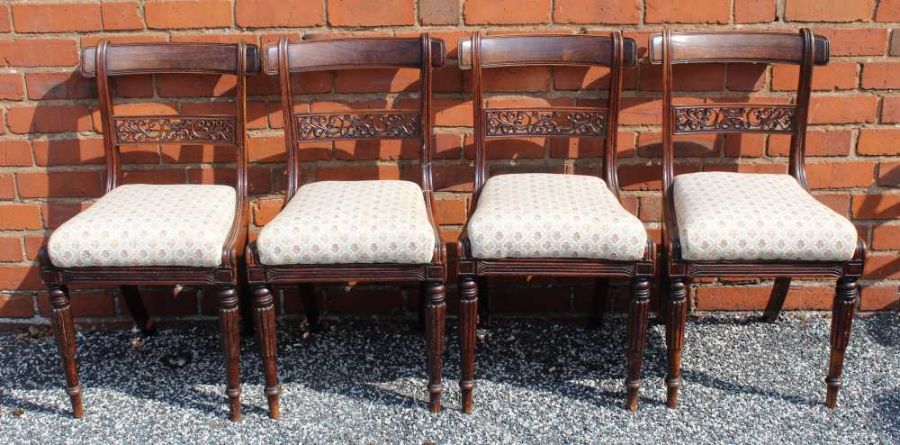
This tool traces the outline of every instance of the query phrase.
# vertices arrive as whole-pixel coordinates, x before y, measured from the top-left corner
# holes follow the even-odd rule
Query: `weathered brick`
[[[874,0],[833,0],[826,2],[815,0],[785,0],[785,20],[789,21],[810,22],[841,22],[870,21],[874,5]]]
[[[140,3],[135,1],[109,3],[107,2],[100,4],[103,29],[107,31],[140,30],[144,28],[144,22]]]
[[[235,4],[236,18],[236,24],[241,27],[250,28],[319,26],[324,24],[324,2],[317,0],[236,0]]]
[[[645,23],[673,23],[724,24],[730,22],[730,3],[717,0],[702,0],[682,1],[660,0],[645,0]]]
[[[551,4],[551,0],[467,0],[465,4],[464,13],[465,23],[470,25],[485,24],[528,24],[549,23]]]
[[[0,295],[0,317],[9,318],[30,318],[34,316],[33,303],[33,298],[29,295]],[[11,275],[17,272],[10,272],[8,268],[0,268],[0,280],[8,284],[15,283],[15,278],[11,278]]]
[[[459,23],[460,9],[460,3],[455,1],[435,0],[419,0],[418,4],[419,20],[422,25],[455,25]]]
[[[823,163],[807,163],[806,167],[807,177],[810,188],[816,189],[831,188],[869,187],[874,181],[874,169],[875,165],[873,162],[857,161],[850,161],[838,163],[829,162]]]
[[[41,228],[41,211],[39,206],[31,204],[9,204],[7,205],[0,205],[0,229],[5,230],[32,230]]]
[[[830,28],[828,29],[815,29],[815,33],[823,36],[829,39],[831,50],[831,56],[869,56],[885,55],[888,41],[888,30],[876,28]]]
[[[810,103],[810,123],[815,124],[865,123],[875,122],[876,118],[878,100],[877,96],[814,96]]]
[[[554,22],[562,24],[638,24],[640,20],[641,0],[556,0],[553,13]]]
[[[892,63],[873,62],[863,64],[862,78],[861,87],[867,89],[891,89],[900,88],[900,63]]]
[[[13,24],[17,33],[77,32],[99,31],[101,27],[101,19],[99,3],[44,3],[36,4],[22,3],[12,5]]]
[[[88,108],[83,105],[25,105],[11,107],[7,114],[7,118],[10,131],[17,134],[40,133],[52,133],[86,131],[91,129],[91,118]]]
[[[805,152],[806,156],[846,156],[850,150],[852,135],[849,130],[808,130],[807,134]],[[778,134],[774,134],[769,137],[768,155],[773,156],[788,156],[790,147],[790,135]]]
[[[4,236],[0,238],[0,262],[17,262],[22,261],[23,255],[21,237]]]
[[[877,226],[873,228],[872,247],[881,250],[895,250],[900,249],[900,225],[885,225],[881,226]]]
[[[734,0],[734,19],[736,23],[766,23],[773,22],[776,18],[776,6],[774,0]]]
[[[852,199],[853,213],[854,218],[861,219],[895,219],[900,218],[900,194],[884,193],[886,194],[862,194],[854,195]]]
[[[875,18],[877,22],[896,22],[900,21],[900,0],[879,0]]]
[[[24,96],[25,92],[21,75],[13,73],[9,73],[5,74],[0,74],[0,100],[21,100]]]
[[[101,181],[101,173],[96,171],[86,171],[82,172],[69,171],[65,172],[23,172],[16,175],[17,186],[20,196],[28,198],[61,197],[97,197],[102,194]]]
[[[415,9],[414,0],[385,0],[378,3],[377,7],[367,0],[329,0],[328,5],[328,23],[334,26],[376,26],[411,25],[415,24]]]
[[[28,140],[18,139],[0,139],[0,166],[29,166],[33,165],[31,153],[31,145]]]
[[[92,79],[85,78],[77,73],[27,73],[25,78],[28,89],[28,95],[29,99],[72,99],[93,98],[97,97],[95,83]]]
[[[883,161],[879,163],[878,184],[882,186],[900,188],[900,161]]]
[[[148,0],[145,4],[145,16],[147,27],[153,29],[182,29],[227,27],[232,25],[232,2],[228,0]]]
[[[898,137],[900,137],[900,129],[890,128],[880,128],[876,129],[864,129],[860,130],[857,153],[861,155],[873,155],[871,156],[886,155],[891,156],[900,155],[900,145],[898,145]]]
[[[858,67],[856,63],[844,63],[836,62],[815,69],[811,86],[813,90],[824,91],[853,89],[857,87],[857,73]],[[772,90],[796,91],[799,77],[799,67],[795,65],[774,65],[772,72]]]
[[[18,38],[9,40],[0,40],[0,52],[3,56],[0,60],[0,66],[19,67],[70,67],[76,65],[79,60],[75,41],[70,39],[43,38],[29,39]]]

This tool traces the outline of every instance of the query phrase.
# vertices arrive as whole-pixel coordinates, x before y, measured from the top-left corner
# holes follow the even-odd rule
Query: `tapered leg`
[[[778,277],[775,281],[771,295],[763,316],[763,320],[770,323],[776,321],[781,311],[790,287],[791,277]]]
[[[473,394],[474,386],[476,329],[478,305],[478,287],[473,276],[459,276],[458,291],[460,296],[459,317],[459,336],[461,355],[461,378],[459,383],[461,390],[461,403],[463,412],[470,414],[473,410]]]
[[[589,325],[592,328],[600,328],[603,326],[605,315],[609,310],[611,301],[610,288],[610,281],[607,279],[596,279],[596,286],[592,304],[592,313]]]
[[[310,332],[319,332],[321,327],[319,323],[319,311],[317,298],[316,298],[314,286],[311,284],[304,283],[299,285],[299,290],[303,303],[307,322]]]
[[[629,411],[636,411],[638,407],[638,395],[641,384],[641,369],[647,333],[650,292],[650,283],[648,277],[638,277],[633,280],[629,311],[627,351],[627,369],[628,375],[626,381],[627,395],[626,406]]]
[[[158,332],[154,323],[150,318],[144,304],[139,290],[137,286],[125,285],[120,288],[125,303],[137,327],[143,335],[154,335]]]
[[[82,396],[82,389],[77,369],[75,328],[71,311],[70,299],[66,288],[61,286],[50,286],[49,291],[49,299],[52,310],[51,317],[59,353],[62,359],[67,385],[67,392],[69,396],[75,418],[82,418],[84,414]]]
[[[677,408],[679,391],[682,384],[681,369],[682,352],[684,341],[687,307],[687,290],[683,278],[671,277],[670,281],[669,298],[669,308],[667,316],[667,323],[666,338],[668,353],[668,373],[666,378],[667,392],[666,406],[670,408]]]
[[[276,356],[277,352],[277,341],[274,300],[269,288],[265,286],[259,286],[254,289],[255,316],[257,339],[263,364],[265,379],[265,393],[267,398],[270,418],[275,419],[280,418],[280,404],[279,397],[281,390],[278,377]]]
[[[830,344],[831,349],[828,375],[826,379],[827,388],[826,407],[831,408],[836,408],[838,392],[842,385],[841,377],[843,368],[845,351],[848,344],[854,312],[859,296],[859,289],[856,278],[844,277],[838,280],[833,307]]]
[[[426,285],[427,291],[427,306],[425,318],[425,325],[427,349],[427,364],[429,380],[428,386],[429,396],[429,410],[433,413],[441,412],[442,382],[442,361],[444,348],[446,308],[445,297],[445,285],[441,282],[430,282]]]
[[[477,277],[478,295],[478,318],[477,325],[483,328],[488,328],[491,324],[491,320],[492,316],[491,311],[490,297],[487,277]]]
[[[239,300],[237,290],[232,286],[225,286],[217,290],[220,323],[223,337],[223,349],[225,358],[227,393],[230,403],[230,420],[235,421],[240,420],[241,412],[240,397],[241,393],[240,382],[240,333]]]

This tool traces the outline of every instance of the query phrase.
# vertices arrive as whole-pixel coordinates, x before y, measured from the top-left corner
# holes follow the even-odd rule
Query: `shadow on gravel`
[[[889,432],[893,437],[900,437],[900,386],[880,395],[874,399],[874,416],[877,421],[880,422],[884,430]]]
[[[882,315],[872,316],[872,321],[865,324],[866,328],[866,332],[874,341],[882,346],[900,351],[900,325],[891,321],[896,320],[889,316]]]

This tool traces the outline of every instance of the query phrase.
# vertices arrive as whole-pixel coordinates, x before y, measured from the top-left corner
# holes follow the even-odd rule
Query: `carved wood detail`
[[[553,109],[489,109],[484,111],[485,133],[486,137],[548,136],[595,137],[605,137],[607,125],[607,109],[579,109],[555,108]]]
[[[136,116],[132,117],[114,117],[114,122],[118,144],[195,143],[234,144],[235,140],[235,119],[230,116],[218,116],[214,117],[200,116]]]
[[[418,137],[420,125],[420,113],[415,111],[376,111],[361,113],[356,112],[338,113],[302,113],[293,115],[297,126],[297,136],[299,140],[367,139],[384,138],[409,138]]]
[[[771,105],[757,106],[728,105],[724,106],[684,106],[674,107],[675,117],[675,134],[705,132],[747,132],[792,133],[795,107],[788,105]]]

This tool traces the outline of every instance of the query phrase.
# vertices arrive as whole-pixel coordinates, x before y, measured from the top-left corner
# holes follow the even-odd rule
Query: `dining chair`
[[[665,268],[662,273],[668,282],[667,343],[668,352],[667,407],[676,408],[682,380],[681,366],[687,310],[687,283],[694,278],[729,277],[776,277],[764,319],[770,322],[776,320],[788,293],[792,277],[830,276],[838,279],[833,307],[826,405],[835,408],[854,309],[859,297],[858,280],[863,270],[865,246],[852,223],[817,200],[808,192],[804,161],[813,66],[827,64],[829,59],[829,41],[802,28],[798,34],[741,32],[719,33],[692,32],[676,33],[668,31],[650,36],[650,62],[663,65],[663,176]],[[796,96],[791,104],[739,103],[711,103],[677,106],[673,103],[673,64],[754,63],[799,65],[799,79]],[[790,149],[787,174],[761,174],[705,171],[674,176],[673,136],[698,133],[749,133],[790,134]]]
[[[610,279],[631,280],[627,350],[627,409],[637,410],[643,350],[646,338],[651,278],[654,272],[655,246],[640,221],[623,207],[620,201],[617,174],[616,140],[624,68],[636,65],[636,42],[616,31],[609,36],[589,35],[501,35],[481,36],[478,32],[459,42],[459,68],[472,71],[475,155],[474,191],[469,210],[470,217],[459,238],[458,290],[460,295],[459,330],[462,361],[461,368],[462,410],[469,414],[473,409],[476,322],[478,318],[479,294],[485,297],[489,277],[529,276],[591,278],[597,280],[597,298],[606,298]],[[534,65],[549,66],[609,67],[606,108],[557,106],[538,108],[486,108],[483,71]],[[598,138],[603,140],[604,158],[600,176],[550,173],[512,173],[489,177],[487,156],[488,140],[524,137],[575,138]]]
[[[419,282],[426,308],[425,325],[429,402],[431,412],[440,412],[442,388],[441,374],[444,343],[446,255],[433,218],[432,154],[432,69],[444,65],[444,41],[423,34],[419,37],[356,38],[293,42],[286,38],[266,47],[265,72],[279,77],[287,154],[287,186],[281,212],[261,230],[257,240],[247,247],[249,281],[253,287],[258,339],[265,372],[265,389],[271,418],[280,417],[279,396],[280,392],[276,361],[276,338],[272,286],[298,286],[310,329],[316,331],[319,317],[314,284],[346,282]],[[316,71],[392,69],[417,68],[420,74],[417,109],[359,110],[332,112],[296,112],[291,74]],[[409,139],[417,141],[420,167],[419,181],[385,180],[318,181],[302,185],[299,143],[377,140],[383,139]]]
[[[76,364],[76,341],[68,285],[118,286],[131,315],[144,334],[155,330],[141,299],[139,285],[181,285],[204,286],[215,289],[223,338],[231,421],[240,419],[239,324],[237,285],[246,241],[247,213],[246,93],[245,74],[259,71],[258,50],[254,45],[190,43],[115,44],[102,40],[98,46],[83,49],[80,69],[83,76],[96,78],[106,163],[105,194],[90,206],[54,231],[40,254],[43,281],[48,288],[52,322],[67,381],[67,389],[76,419],[83,416],[82,390]],[[122,75],[173,73],[236,76],[234,114],[133,116],[116,114],[113,104],[113,78]],[[235,147],[236,180],[234,186],[182,184],[123,184],[119,147],[144,144],[208,144]]]

